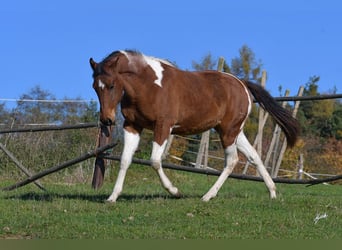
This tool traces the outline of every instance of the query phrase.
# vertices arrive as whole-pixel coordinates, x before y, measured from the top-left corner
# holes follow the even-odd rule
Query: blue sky
[[[300,85],[304,85],[312,75],[320,76],[319,91],[326,92],[335,88],[342,94],[341,64],[342,54],[342,2],[338,0],[327,0],[247,1],[213,0],[209,1],[193,0],[154,1],[130,0],[91,0],[76,1],[66,0],[51,1],[39,0],[12,0],[2,2],[0,11],[1,57],[0,63],[1,81],[0,98],[18,98],[37,84],[60,99],[66,97],[70,98],[97,99],[92,87],[91,72],[88,61],[92,56],[97,62],[114,50],[127,49],[137,49],[145,54],[167,59],[176,63],[180,68],[191,70],[192,60],[200,61],[203,56],[209,52],[215,57],[223,56],[228,62],[234,57],[238,56],[238,51],[244,43],[253,50],[257,59],[261,60],[268,75],[266,87],[275,97],[279,95],[278,86],[282,85],[283,89],[289,89],[292,95],[296,94]]]

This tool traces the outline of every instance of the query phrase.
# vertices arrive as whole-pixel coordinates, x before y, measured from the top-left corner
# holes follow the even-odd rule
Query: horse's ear
[[[90,58],[89,60],[91,67],[93,70],[94,72],[97,66],[97,63],[92,59],[94,58]]]

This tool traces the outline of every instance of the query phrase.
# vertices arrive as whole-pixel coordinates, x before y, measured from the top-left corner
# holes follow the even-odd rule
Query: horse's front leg
[[[107,201],[112,202],[116,202],[116,201],[118,197],[121,193],[123,188],[123,185],[127,170],[132,162],[132,158],[138,146],[140,139],[140,133],[132,128],[130,127],[125,127],[124,130],[124,145],[123,152],[121,157],[120,168],[114,188],[112,193],[108,199],[107,200]]]
[[[163,131],[162,127],[158,127],[161,129],[156,129],[154,132],[154,139],[152,147],[151,162],[151,164],[154,169],[158,174],[161,182],[164,188],[172,195],[176,197],[180,197],[180,194],[177,188],[173,186],[173,185],[169,179],[165,174],[162,167],[162,155],[164,151],[167,144],[167,138],[169,137],[170,133],[170,127],[166,127],[166,128],[163,133]]]

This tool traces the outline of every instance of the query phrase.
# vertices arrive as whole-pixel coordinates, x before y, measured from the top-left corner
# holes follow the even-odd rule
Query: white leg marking
[[[120,168],[114,188],[112,193],[108,199],[109,202],[115,202],[122,191],[123,187],[123,185],[127,170],[131,164],[132,158],[138,146],[140,138],[140,135],[129,132],[128,131],[124,129],[124,147],[123,152],[121,157]]]
[[[255,149],[253,147],[249,142],[243,132],[244,131],[241,131],[237,139],[237,144],[238,150],[246,156],[249,162],[256,166],[259,173],[262,177],[270,193],[270,198],[272,199],[276,198],[276,187],[271,177],[267,171]]]
[[[210,189],[202,198],[202,200],[207,202],[208,201],[212,198],[216,196],[218,192],[221,187],[233,170],[238,160],[237,148],[235,144],[228,146],[225,150],[225,165],[223,170],[221,174],[215,183]]]
[[[161,182],[164,188],[171,194],[175,196],[179,196],[179,193],[177,188],[173,186],[171,182],[165,174],[161,165],[161,161],[162,155],[167,144],[167,140],[165,140],[163,144],[161,146],[157,143],[153,141],[153,146],[151,158],[152,166],[155,169],[159,176]]]
[[[99,89],[100,88],[103,90],[105,88],[105,84],[100,80],[98,82]]]
[[[161,80],[162,82],[164,68],[162,67],[161,63],[158,59],[151,57],[145,56],[144,54],[144,59],[146,62],[152,69],[154,71],[157,78],[154,82],[156,84],[161,87],[162,87],[162,85]]]

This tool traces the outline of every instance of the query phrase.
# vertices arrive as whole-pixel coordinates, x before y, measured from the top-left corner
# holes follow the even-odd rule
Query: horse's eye
[[[114,85],[110,85],[109,89],[112,90],[114,89]]]

